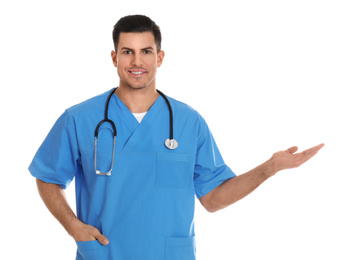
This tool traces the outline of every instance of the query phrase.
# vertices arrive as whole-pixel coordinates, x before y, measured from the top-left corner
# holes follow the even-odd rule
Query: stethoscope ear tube
[[[106,106],[105,107],[105,118],[99,122],[96,128],[94,134],[95,138],[94,147],[95,145],[94,163],[95,169],[95,173],[99,175],[105,175],[110,176],[113,168],[114,163],[115,149],[117,132],[116,127],[113,121],[109,119],[108,118],[108,112],[109,102],[116,89],[117,88],[114,88],[109,95]],[[98,135],[100,127],[106,122],[111,124],[111,125],[113,129],[113,147],[112,158],[111,167],[109,171],[107,172],[101,172],[101,171],[97,169],[97,149]]]
[[[101,171],[97,169],[97,144],[98,138],[96,135],[95,140],[95,150],[94,159],[95,173],[99,175],[105,175],[110,176],[113,169],[115,153],[116,137],[116,135],[114,135],[113,142],[113,147],[112,158],[111,167],[109,171],[107,172],[101,172]]]

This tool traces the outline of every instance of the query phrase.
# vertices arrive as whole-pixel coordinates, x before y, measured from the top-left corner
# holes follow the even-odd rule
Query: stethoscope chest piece
[[[168,149],[173,150],[177,148],[178,146],[178,142],[174,139],[169,139],[169,138],[165,140],[165,145]]]

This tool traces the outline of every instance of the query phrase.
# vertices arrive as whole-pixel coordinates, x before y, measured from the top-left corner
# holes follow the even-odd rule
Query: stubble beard
[[[155,77],[153,78],[149,81],[143,84],[144,85],[139,85],[131,84],[131,83],[127,81],[123,81],[124,85],[129,88],[133,90],[141,90],[147,88],[150,84],[151,86],[151,83],[155,82]]]

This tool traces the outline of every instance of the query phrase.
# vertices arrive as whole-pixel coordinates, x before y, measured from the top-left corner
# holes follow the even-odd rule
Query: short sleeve
[[[204,119],[199,115],[199,126],[198,143],[197,150],[195,167],[194,172],[194,183],[197,199],[205,195],[211,191],[225,181],[236,176],[233,172],[225,163],[219,151],[211,132],[208,127]]]
[[[56,122],[45,139],[35,155],[29,167],[30,173],[35,177],[47,183],[52,183],[60,185],[64,189],[70,184],[79,168],[79,151],[77,143],[76,130],[74,120],[67,110],[65,111]]]

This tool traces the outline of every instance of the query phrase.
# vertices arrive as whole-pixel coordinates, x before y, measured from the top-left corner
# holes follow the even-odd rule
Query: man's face
[[[112,51],[112,58],[114,66],[117,67],[118,74],[120,79],[120,87],[124,86],[136,89],[141,89],[149,86],[155,88],[155,79],[157,68],[161,66],[164,56],[164,51],[157,51],[155,41],[152,32],[134,33],[127,33],[121,32],[119,39],[117,51]]]

